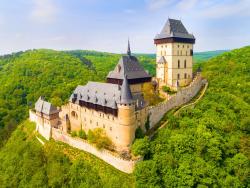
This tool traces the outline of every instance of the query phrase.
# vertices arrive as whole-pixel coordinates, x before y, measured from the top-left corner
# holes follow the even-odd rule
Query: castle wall
[[[38,131],[45,139],[49,140],[51,136],[51,125],[49,121],[35,113],[34,111],[30,110],[29,113],[30,121],[35,122],[36,124],[36,131]]]
[[[134,140],[134,136],[135,130],[137,126],[141,126],[145,124],[146,118],[147,117],[146,113],[146,109],[143,109],[137,112],[137,120],[135,120],[135,115],[134,110],[127,106],[123,107],[119,106],[118,111],[118,115],[117,117],[113,115],[104,113],[99,111],[95,111],[95,110],[82,107],[77,104],[72,103],[68,103],[67,105],[62,106],[62,109],[60,113],[60,117],[62,121],[62,125],[64,132],[67,132],[65,128],[66,123],[63,117],[67,114],[69,114],[70,125],[71,131],[78,131],[82,129],[87,133],[91,130],[98,128],[102,128],[115,145],[117,148],[117,150],[124,150],[128,149]]]
[[[180,106],[186,103],[192,99],[200,90],[201,88],[204,84],[204,80],[202,80],[202,78],[200,74],[197,75],[197,76],[190,85],[184,88],[183,88],[174,95],[171,96],[168,100],[158,104],[159,105],[149,107],[150,123],[150,128],[154,127],[161,119],[164,115],[166,113],[170,110],[178,106]]]
[[[105,149],[99,150],[93,145],[89,144],[87,141],[77,138],[73,138],[69,135],[57,129],[52,128],[52,138],[58,141],[60,141],[70,145],[71,146],[87,152],[94,155],[99,158],[116,168],[121,171],[127,173],[132,173],[136,163],[142,160],[142,158],[140,158],[137,160],[126,160]]]

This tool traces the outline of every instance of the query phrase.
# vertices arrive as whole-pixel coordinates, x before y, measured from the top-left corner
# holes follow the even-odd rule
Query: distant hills
[[[28,109],[32,107],[39,96],[43,95],[55,105],[60,105],[67,101],[70,94],[77,85],[84,84],[89,80],[98,81],[104,81],[108,72],[113,69],[121,55],[117,54],[78,50],[74,51],[34,50],[12,54],[0,57],[0,182],[2,187],[63,187],[74,187],[78,186],[87,187],[211,187],[246,187],[249,183],[249,172],[250,146],[249,129],[250,89],[249,85],[250,75],[250,46],[228,52],[207,52],[194,54],[197,62],[202,62],[203,76],[209,80],[209,86],[206,94],[198,104],[192,108],[182,111],[177,118],[169,115],[169,125],[159,132],[150,144],[150,150],[143,161],[137,166],[134,174],[128,175],[119,172],[93,156],[59,143],[51,141],[43,147],[37,142],[34,131],[34,125],[25,120],[28,116]],[[149,54],[136,54],[142,64],[152,75],[155,71],[155,57]]]

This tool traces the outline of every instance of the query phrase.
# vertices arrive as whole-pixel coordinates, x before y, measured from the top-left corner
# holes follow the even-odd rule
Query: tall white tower
[[[156,77],[161,85],[167,85],[175,89],[177,85],[181,86],[185,86],[189,84],[192,80],[192,76],[193,72],[192,70],[193,66],[193,45],[195,42],[195,38],[192,34],[188,33],[188,32],[180,20],[168,19],[160,34],[157,34],[153,42],[156,44],[157,53],[156,51]]]

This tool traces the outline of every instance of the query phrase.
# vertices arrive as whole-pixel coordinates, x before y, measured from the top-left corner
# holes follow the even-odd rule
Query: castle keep
[[[174,89],[175,89],[179,86],[186,86],[192,81],[193,77],[193,70],[192,72],[193,64],[193,44],[195,43],[195,39],[193,35],[188,32],[180,20],[168,19],[162,30],[160,34],[157,34],[154,40],[155,45],[157,50],[156,53],[156,77],[160,85],[167,85]]]
[[[134,140],[136,129],[140,128],[145,131],[146,120],[150,119],[150,127],[157,123],[164,114],[167,111],[190,100],[198,92],[201,87],[201,79],[197,79],[193,82],[193,46],[195,39],[193,35],[189,34],[180,20],[169,19],[160,34],[156,35],[154,41],[157,50],[156,55],[156,79],[159,90],[163,86],[168,86],[175,89],[181,86],[190,86],[185,89],[163,103],[155,106],[150,106],[144,97],[143,88],[143,84],[151,84],[152,78],[139,63],[137,58],[131,54],[130,45],[128,42],[127,54],[122,56],[119,61],[114,70],[109,72],[105,83],[95,82],[90,81],[84,86],[80,85],[76,87],[69,99],[68,103],[61,107],[57,108],[45,101],[43,97],[39,98],[35,105],[35,109],[30,114],[30,119],[36,123],[36,130],[47,139],[54,138],[52,134],[52,130],[59,131],[61,135],[68,135],[69,132],[84,130],[87,134],[89,130],[101,128],[112,141],[117,151],[128,151]],[[63,137],[58,140],[65,140]]]

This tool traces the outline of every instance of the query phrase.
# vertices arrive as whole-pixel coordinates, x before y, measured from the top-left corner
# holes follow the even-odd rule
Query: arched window
[[[184,60],[184,68],[186,68],[186,60]]]
[[[78,119],[78,116],[76,112],[74,111],[72,111],[71,114],[72,117],[76,119]]]
[[[180,68],[180,60],[178,60],[178,68]]]

